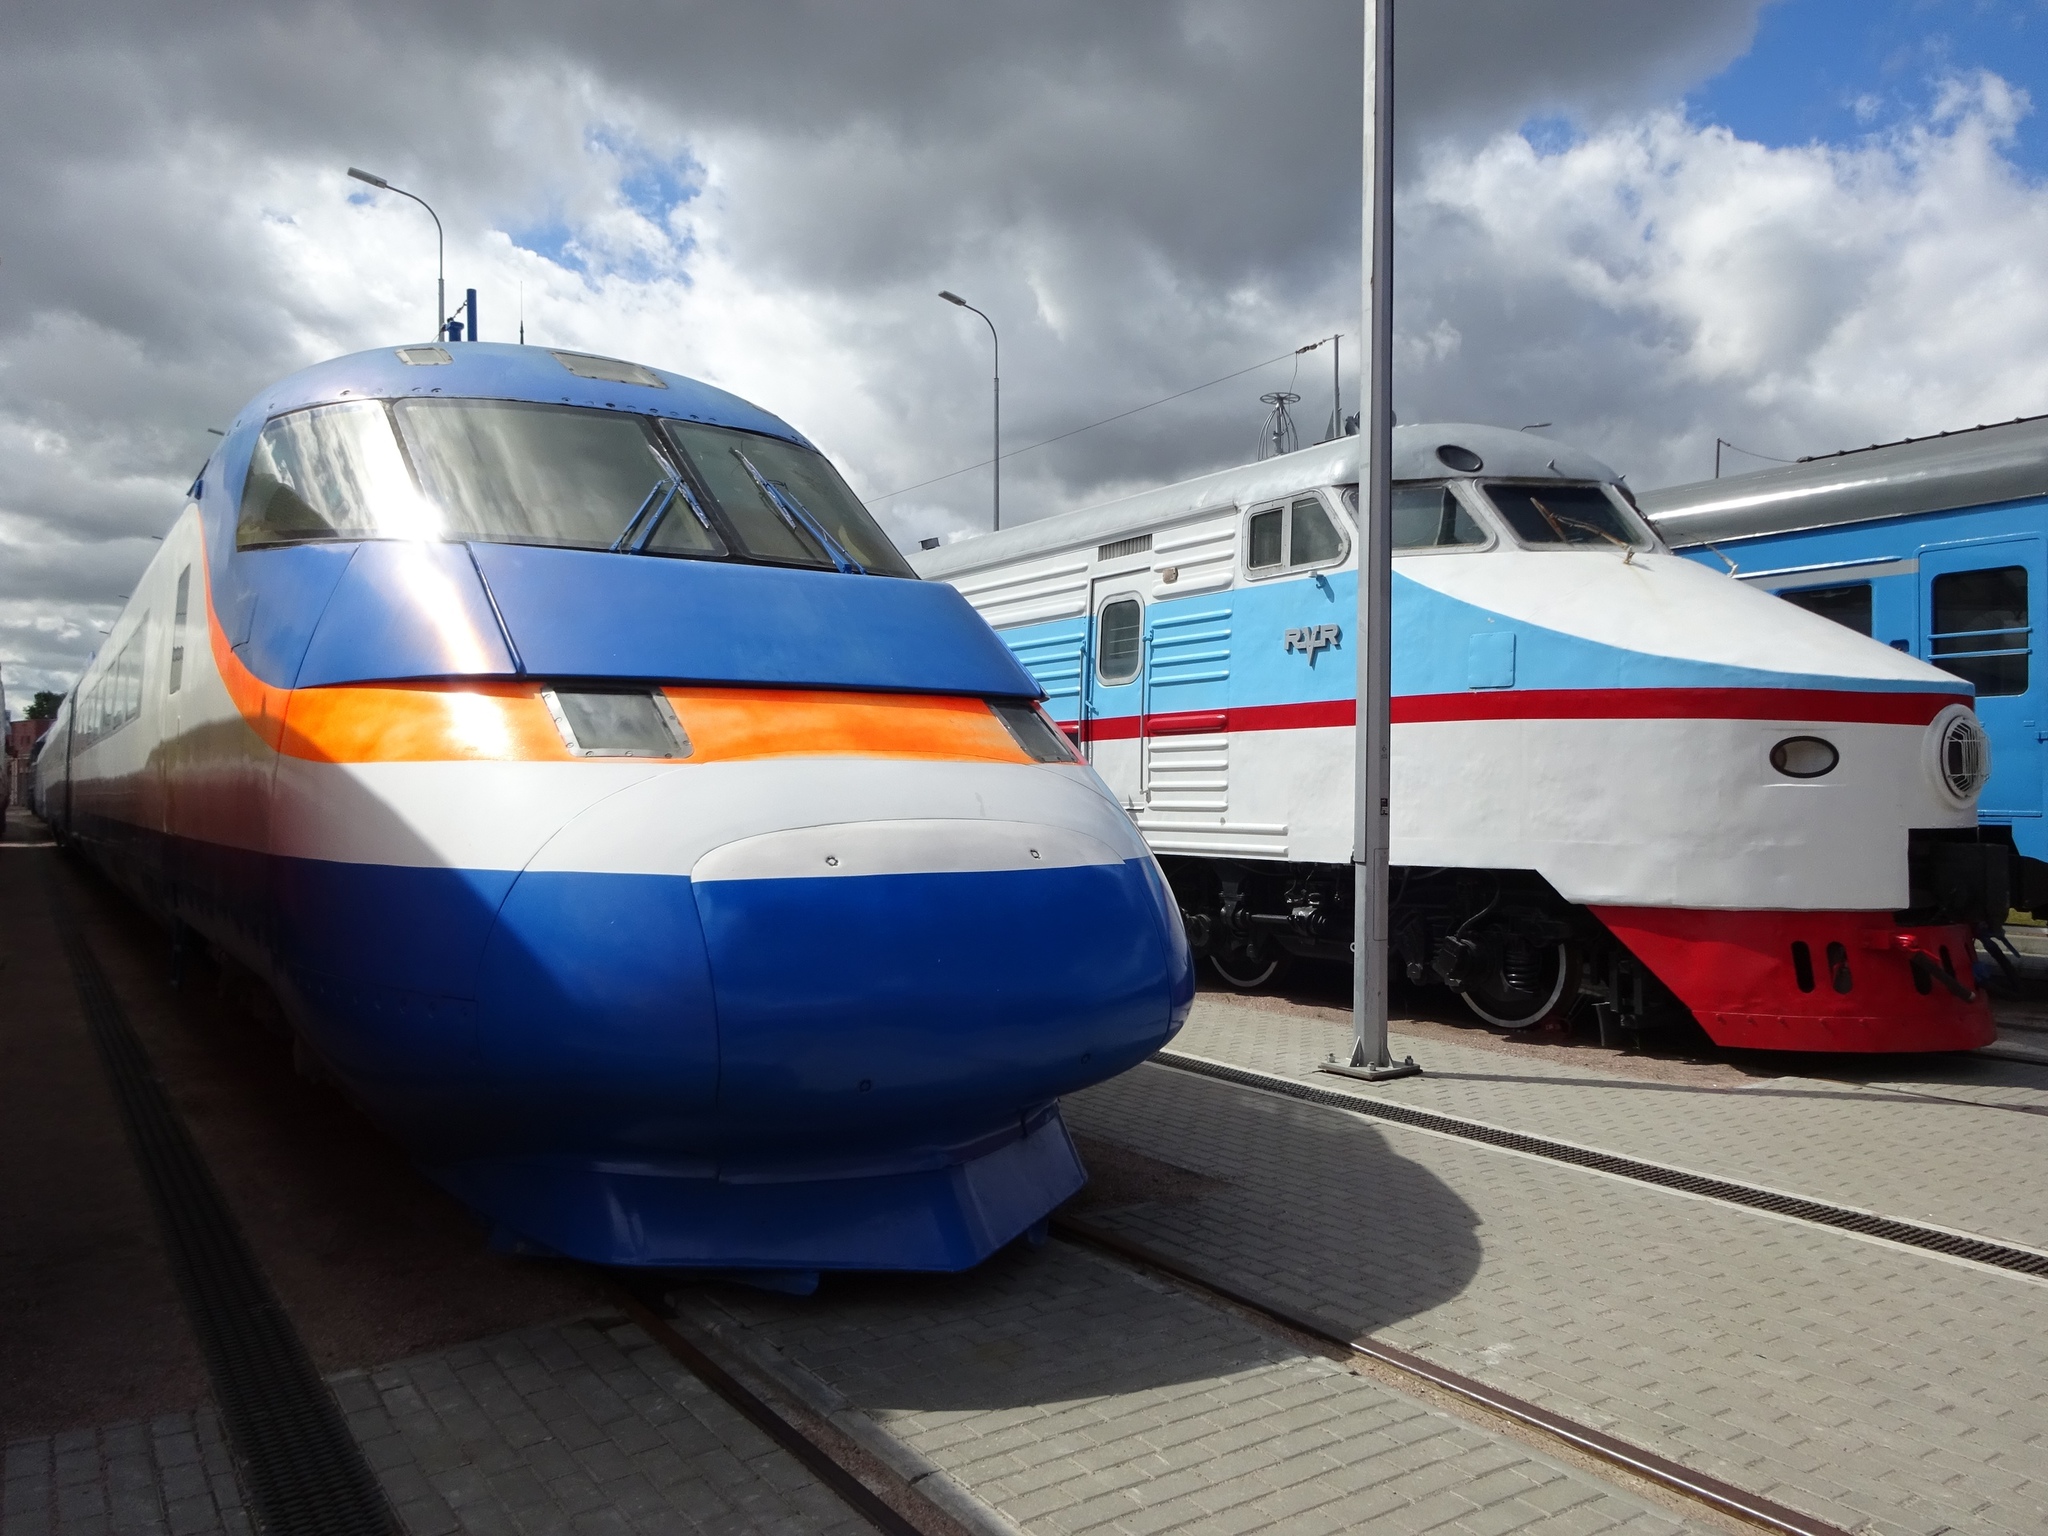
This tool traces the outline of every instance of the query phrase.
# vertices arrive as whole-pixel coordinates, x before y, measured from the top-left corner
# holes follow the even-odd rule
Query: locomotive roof
[[[1878,520],[1976,506],[2048,494],[2048,415],[1807,459],[1787,466],[1639,493],[1640,505],[1670,545],[1683,548],[1713,541]]]
[[[325,361],[279,380],[255,396],[236,418],[237,427],[298,408],[358,398],[485,398],[621,409],[766,433],[811,446],[806,438],[776,416],[724,390],[675,373],[568,349],[528,345],[453,342],[377,348]]]
[[[1359,438],[1352,436],[987,534],[962,539],[938,550],[913,553],[910,561],[922,577],[940,579],[1007,560],[1107,540],[1177,519],[1254,503],[1322,485],[1355,484],[1359,477]],[[1397,425],[1393,433],[1392,476],[1397,481],[1527,478],[1615,481],[1619,478],[1609,466],[1579,450],[1527,432],[1473,423]],[[1480,469],[1460,470],[1439,457],[1439,449],[1455,446],[1476,454]]]

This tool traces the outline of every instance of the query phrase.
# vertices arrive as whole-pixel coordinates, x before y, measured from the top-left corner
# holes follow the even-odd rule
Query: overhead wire
[[[1005,452],[999,456],[1006,460],[1131,416],[1285,360],[1291,356],[1298,358],[1300,354],[1322,344],[1318,342],[1276,356],[1164,397],[1019,448]],[[988,466],[996,461],[992,458],[980,461],[915,484],[866,498],[869,502],[879,502]]]

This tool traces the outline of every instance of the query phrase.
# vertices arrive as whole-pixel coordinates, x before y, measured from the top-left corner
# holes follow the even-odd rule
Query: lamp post
[[[1388,1030],[1389,842],[1390,747],[1392,334],[1393,24],[1394,0],[1365,0],[1365,60],[1363,293],[1366,325],[1366,399],[1360,427],[1360,487],[1356,643],[1357,678],[1354,827],[1354,1042],[1348,1063],[1332,1062],[1323,1069],[1374,1080],[1417,1074],[1412,1057],[1397,1064],[1391,1057]]]
[[[442,340],[447,311],[445,300],[445,244],[441,222],[433,209],[423,198],[391,184],[384,178],[351,166],[347,173],[349,177],[383,190],[389,190],[414,201],[427,210],[434,221],[437,233],[437,295],[433,339],[438,342]]]
[[[1000,531],[1000,361],[999,338],[993,322],[985,313],[950,291],[941,291],[938,296],[952,304],[977,314],[988,324],[994,345],[994,366],[993,389],[994,411],[993,505],[993,530]]]

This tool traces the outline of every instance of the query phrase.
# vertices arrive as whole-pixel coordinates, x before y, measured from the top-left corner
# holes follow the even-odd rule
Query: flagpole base
[[[1399,1062],[1355,1065],[1341,1064],[1332,1057],[1316,1069],[1321,1072],[1367,1081],[1380,1081],[1422,1075],[1424,1070],[1410,1056]]]

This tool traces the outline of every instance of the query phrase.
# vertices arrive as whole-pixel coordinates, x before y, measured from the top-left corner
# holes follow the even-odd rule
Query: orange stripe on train
[[[1029,761],[982,700],[969,698],[811,691],[674,687],[664,690],[691,740],[690,763],[822,756],[1021,763]],[[298,759],[335,762],[502,760],[574,761],[542,700],[537,682],[353,685],[303,689],[291,694],[279,750]]]

